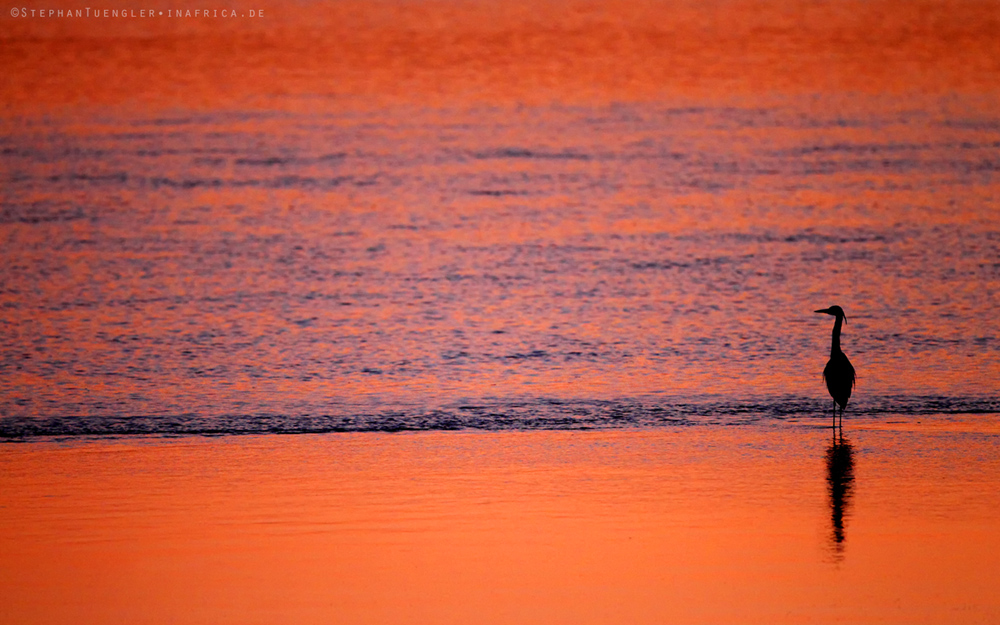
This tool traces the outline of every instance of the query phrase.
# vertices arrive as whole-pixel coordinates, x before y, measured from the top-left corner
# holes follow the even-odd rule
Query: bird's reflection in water
[[[845,516],[848,511],[854,483],[854,470],[853,447],[843,435],[842,429],[839,433],[834,428],[834,434],[830,445],[826,451],[827,479],[830,502],[832,531],[831,537],[834,556],[837,561],[842,559],[846,541],[845,528]]]

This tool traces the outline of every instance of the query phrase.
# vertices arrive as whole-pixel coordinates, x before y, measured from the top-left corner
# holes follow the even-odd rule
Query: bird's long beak
[[[818,313],[825,313],[829,314],[829,309],[819,309],[821,310],[816,310],[813,312]]]

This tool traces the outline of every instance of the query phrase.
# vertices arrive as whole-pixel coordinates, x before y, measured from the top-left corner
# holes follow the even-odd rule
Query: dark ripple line
[[[534,401],[463,404],[427,410],[389,410],[343,414],[235,414],[216,416],[189,414],[166,416],[122,416],[72,415],[44,418],[15,416],[0,418],[0,440],[15,441],[46,437],[208,436],[263,434],[309,434],[363,432],[452,431],[461,430],[502,431],[624,429],[706,425],[737,426],[802,419],[824,419],[828,414],[827,401],[788,397],[758,401],[709,400],[696,402],[566,401],[543,399]],[[1000,414],[1000,397],[882,396],[855,402],[850,413],[870,417],[978,414]]]

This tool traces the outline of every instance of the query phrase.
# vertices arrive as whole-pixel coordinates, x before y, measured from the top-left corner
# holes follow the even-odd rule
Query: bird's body
[[[830,308],[814,311],[832,315],[836,317],[832,335],[831,354],[823,372],[823,376],[828,390],[835,403],[834,412],[836,417],[836,406],[840,405],[841,418],[849,400],[856,381],[856,372],[850,361],[840,348],[840,338],[842,325],[846,317],[843,310],[838,306],[831,306]]]
[[[842,412],[846,407],[856,380],[856,373],[847,356],[840,350],[832,354],[823,371],[823,376],[828,390],[835,403],[840,406]]]

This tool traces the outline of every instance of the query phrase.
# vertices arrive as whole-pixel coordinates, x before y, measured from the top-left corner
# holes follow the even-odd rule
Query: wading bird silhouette
[[[837,415],[837,406],[840,405],[840,423],[842,428],[843,412],[850,398],[856,379],[855,369],[841,349],[840,340],[842,325],[846,319],[846,315],[841,307],[836,305],[828,308],[814,311],[818,313],[823,313],[835,316],[835,323],[833,328],[830,358],[824,369],[823,376],[828,390],[834,401],[834,427],[836,427]]]

